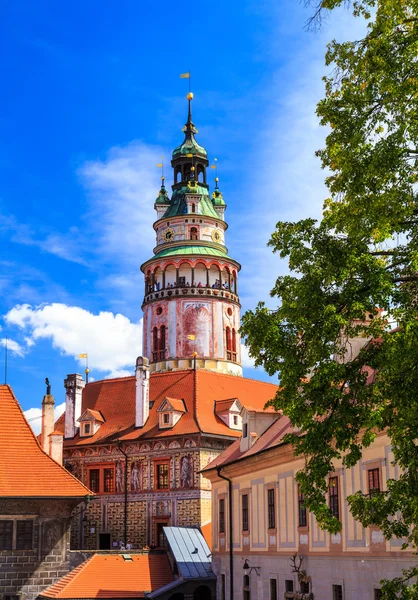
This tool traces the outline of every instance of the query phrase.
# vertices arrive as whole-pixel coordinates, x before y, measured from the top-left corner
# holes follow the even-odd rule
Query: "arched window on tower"
[[[226,329],[226,348],[227,360],[231,360],[232,356],[232,345],[231,330],[228,326]]]
[[[195,227],[191,227],[190,232],[190,239],[193,240],[198,240],[198,229]]]
[[[205,176],[205,171],[203,165],[199,164],[197,166],[197,177],[199,182],[206,183]]]
[[[158,360],[158,328],[154,326],[153,331],[153,335],[152,354],[153,360],[154,362]]]
[[[237,358],[236,341],[236,337],[237,337],[235,329],[232,329],[232,360],[236,362]]]
[[[191,212],[194,213],[196,212],[196,206],[193,202],[191,209],[192,209]]]
[[[163,361],[166,357],[166,328],[163,324],[160,329],[160,338],[159,359]]]
[[[179,183],[177,182],[180,181],[181,183],[182,179],[182,173],[181,168],[180,166],[176,168],[175,175],[175,184]]]

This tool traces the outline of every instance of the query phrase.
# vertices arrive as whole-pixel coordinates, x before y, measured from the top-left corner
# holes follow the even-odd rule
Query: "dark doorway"
[[[156,525],[156,543],[157,547],[162,548],[166,548],[167,546],[167,540],[163,530],[163,527],[167,527],[169,523],[165,522],[157,522]]]
[[[99,550],[106,550],[111,548],[111,534],[109,533],[99,533]]]
[[[195,599],[193,600],[211,600],[211,591],[209,587],[205,585],[201,585],[195,589],[193,598]]]
[[[184,600],[184,594],[182,593],[177,593],[169,597],[169,600]]]

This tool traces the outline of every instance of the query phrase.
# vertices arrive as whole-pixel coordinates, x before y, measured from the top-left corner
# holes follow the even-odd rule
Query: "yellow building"
[[[296,473],[303,468],[303,458],[294,456],[290,444],[283,442],[283,437],[291,428],[288,418],[273,412],[252,410],[247,407],[242,409],[243,435],[202,471],[212,483],[213,567],[218,579],[218,600],[240,599],[274,600],[285,598],[297,598],[325,600],[376,600],[381,597],[380,582],[383,578],[391,578],[401,575],[402,570],[415,564],[411,552],[400,549],[404,540],[396,539],[387,542],[377,527],[365,528],[351,516],[346,500],[347,496],[359,490],[366,494],[385,491],[387,479],[398,477],[398,467],[394,464],[389,439],[385,434],[379,434],[373,444],[365,450],[361,461],[351,469],[344,468],[340,462],[336,462],[334,472],[329,475],[328,503],[332,511],[342,522],[341,533],[332,535],[319,529],[314,516],[305,509],[295,478]],[[307,574],[298,576],[298,569]]]

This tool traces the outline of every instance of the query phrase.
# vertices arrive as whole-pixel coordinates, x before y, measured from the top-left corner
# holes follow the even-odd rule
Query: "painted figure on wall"
[[[61,536],[61,524],[55,520],[44,522],[43,526],[42,547],[42,552],[44,556],[50,553],[55,547],[60,540]]]
[[[131,472],[131,491],[136,492],[140,491],[142,487],[142,464],[138,461],[132,463]]]
[[[193,462],[191,456],[183,456],[181,460],[180,473],[180,486],[183,488],[189,488],[193,487]]]
[[[118,493],[122,493],[123,491],[123,469],[121,463],[122,462],[118,460],[116,464],[116,492]]]

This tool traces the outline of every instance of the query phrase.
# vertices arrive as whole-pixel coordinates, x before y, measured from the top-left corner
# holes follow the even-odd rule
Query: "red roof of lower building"
[[[154,373],[150,374],[150,387],[149,398],[151,405],[148,419],[143,428],[135,428],[135,376],[91,382],[83,389],[82,413],[88,409],[100,411],[105,421],[94,435],[81,438],[77,435],[74,439],[63,441],[66,446],[85,446],[94,443],[106,443],[116,436],[123,441],[152,438],[160,438],[191,434],[200,432],[226,436],[235,438],[240,435],[239,431],[231,429],[225,423],[215,412],[215,400],[237,398],[241,404],[255,406],[261,410],[267,402],[275,396],[277,386],[269,383],[206,370],[189,370]],[[158,410],[165,397],[182,400],[186,411],[175,425],[168,429],[160,429]],[[65,414],[56,422],[56,428],[64,432]]]
[[[144,598],[145,594],[158,589],[174,580],[167,554],[131,554],[96,554],[40,594],[39,598],[83,600],[95,598],[99,599],[128,598]]]
[[[20,406],[9,385],[0,385],[0,497],[73,497],[80,498],[86,495],[93,495],[91,491],[82,484],[65,469],[42,450]]]
[[[202,473],[218,467],[224,467],[239,460],[243,460],[264,451],[271,449],[283,443],[285,435],[292,432],[293,430],[290,420],[287,416],[279,416],[260,436],[248,450],[241,451],[240,444],[241,438],[235,441],[203,469]]]

